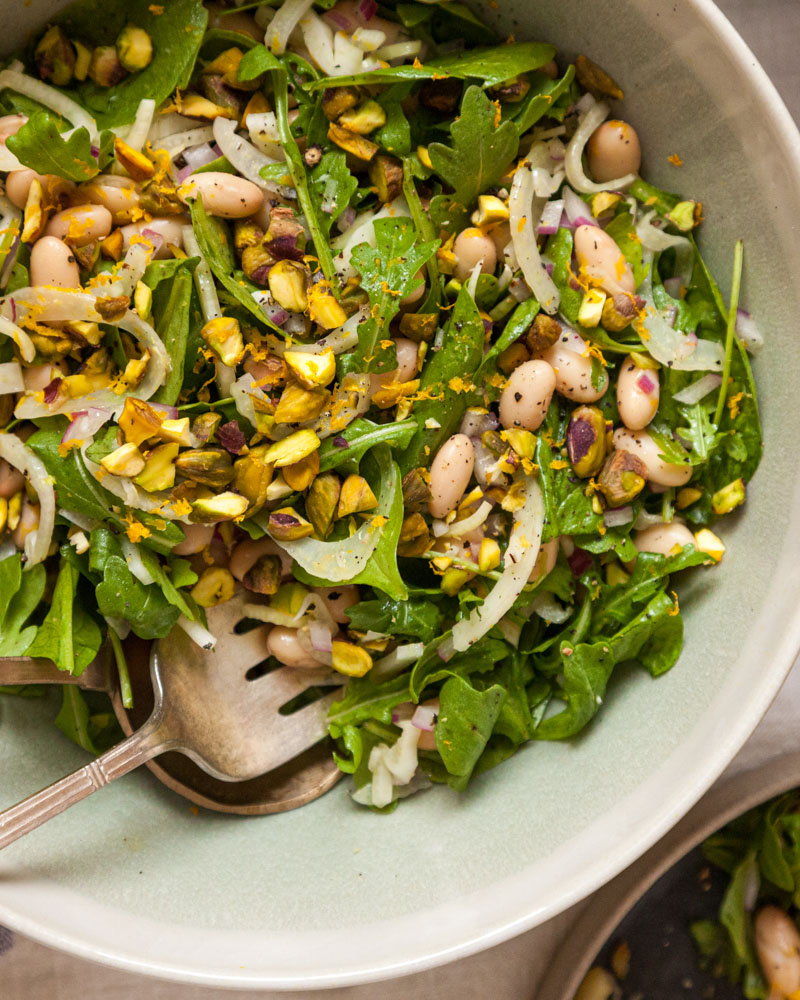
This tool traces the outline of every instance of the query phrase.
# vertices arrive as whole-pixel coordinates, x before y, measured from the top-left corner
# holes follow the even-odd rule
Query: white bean
[[[534,431],[540,426],[546,415],[557,381],[556,373],[546,360],[534,359],[523,363],[514,370],[501,394],[499,405],[500,422],[505,429],[521,428]]]
[[[268,654],[273,656],[283,664],[290,667],[310,668],[320,666],[322,661],[304,648],[297,637],[297,630],[281,626],[274,626],[267,635],[266,644]]]
[[[10,465],[4,460],[0,459],[0,498],[7,499],[17,493],[23,488],[25,480],[23,474],[18,470]]]
[[[101,205],[85,205],[68,208],[53,216],[45,229],[45,235],[54,236],[66,241],[74,247],[82,247],[108,236],[112,227],[112,216],[108,209]]]
[[[211,525],[190,523],[181,525],[186,537],[172,549],[172,553],[179,556],[196,554],[201,552],[209,546],[214,535],[215,525]]]
[[[800,990],[800,935],[794,921],[782,910],[775,906],[767,906],[760,910],[754,921],[756,945],[759,962],[766,978],[772,989],[771,997],[775,1000],[786,998]]]
[[[453,247],[453,252],[456,258],[455,271],[455,276],[458,281],[463,282],[467,280],[477,264],[481,262],[481,273],[493,274],[497,261],[497,252],[493,240],[479,229],[471,227],[464,230],[456,237]]]
[[[40,183],[44,180],[44,176],[29,168],[26,168],[9,172],[6,179],[6,194],[13,205],[24,210],[31,185],[34,179],[38,179]]]
[[[474,452],[469,438],[463,434],[455,434],[445,441],[437,453],[432,464],[430,478],[431,501],[429,507],[432,517],[443,518],[455,508],[462,497],[472,475],[474,464]]]
[[[595,181],[602,183],[622,177],[629,173],[638,173],[641,163],[641,148],[638,135],[633,127],[624,121],[610,120],[600,125],[589,138],[586,148],[589,170]]]
[[[111,213],[115,226],[129,221],[140,200],[139,190],[135,182],[129,177],[113,175],[102,175],[80,186],[79,192],[92,203],[104,206]]]
[[[590,278],[597,282],[608,294],[613,295],[621,291],[632,294],[636,287],[634,276],[631,268],[615,241],[603,230],[595,226],[582,225],[576,230],[574,240],[575,251],[580,269]]]
[[[395,377],[398,382],[405,382],[414,379],[418,373],[417,367],[418,351],[418,344],[406,338],[399,337],[394,340],[398,363],[398,367]]]
[[[627,357],[621,365],[617,385],[617,403],[621,419],[629,430],[641,430],[651,422],[658,408],[660,393],[659,377],[657,371],[638,367],[631,358]]]
[[[184,203],[199,196],[202,200],[204,207],[209,214],[225,218],[244,218],[257,212],[262,205],[264,197],[263,192],[257,185],[239,176],[217,171],[211,171],[190,176],[177,192]]]
[[[6,140],[11,136],[16,134],[19,130],[28,120],[27,116],[20,114],[13,114],[0,117],[0,144],[5,145]]]
[[[188,224],[189,220],[185,215],[178,216],[153,218],[148,222],[138,222],[121,227],[123,238],[123,249],[127,251],[132,237],[140,235],[146,230],[157,234],[162,237],[163,242],[153,253],[153,259],[165,259],[172,256],[168,245],[171,244],[181,248],[183,243],[182,226]]]
[[[613,444],[616,449],[629,452],[639,458],[646,468],[648,481],[664,487],[683,486],[692,476],[692,466],[666,462],[660,456],[660,448],[650,435],[644,430],[629,430],[625,428],[618,428],[613,434]]]
[[[685,525],[676,521],[669,523],[656,524],[636,532],[634,539],[634,544],[638,551],[667,555],[679,550],[688,544],[694,545],[695,541],[693,534]]]
[[[608,388],[609,381],[607,371],[602,368],[599,388],[595,388],[592,381],[593,369],[593,358],[585,349],[581,352],[573,350],[568,346],[571,337],[567,334],[539,356],[551,366],[555,374],[555,389],[561,395],[576,402],[585,403],[594,402],[601,398]]]
[[[292,559],[270,538],[266,537],[257,540],[247,539],[239,543],[232,552],[228,566],[229,570],[240,583],[262,555],[271,555],[278,556],[281,560],[281,571],[283,576],[291,572]]]
[[[42,236],[33,246],[30,259],[30,279],[33,286],[51,286],[69,288],[80,288],[79,267],[72,250],[61,240],[54,236]]]
[[[559,547],[559,539],[555,538],[541,545],[534,568],[529,576],[529,582],[535,582],[541,578],[548,575],[554,568],[558,557]]]
[[[344,585],[328,588],[314,588],[314,592],[322,597],[329,612],[334,621],[339,624],[347,624],[350,620],[346,610],[360,601],[360,594],[357,586],[351,585]]]
[[[26,537],[33,531],[38,529],[40,520],[40,508],[38,504],[31,503],[25,499],[23,504],[18,525],[12,534],[12,540],[14,544],[19,550],[23,550]]]
[[[259,28],[252,15],[244,12],[235,12],[230,8],[222,9],[218,4],[211,4],[207,6],[209,11],[208,28],[218,28],[228,31],[232,31],[252,37],[257,43],[264,43],[264,30]]]

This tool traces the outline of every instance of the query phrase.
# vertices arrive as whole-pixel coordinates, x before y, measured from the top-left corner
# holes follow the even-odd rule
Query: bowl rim
[[[566,932],[538,988],[536,1000],[571,1000],[599,952],[628,913],[667,872],[707,838],[728,823],[752,809],[800,785],[800,751],[793,751],[771,758],[720,783],[706,796],[660,841],[636,862],[596,893]]]
[[[60,929],[20,912],[0,899],[0,922],[39,942],[83,958],[127,971],[179,982],[246,990],[269,989],[296,990],[322,989],[376,982],[416,973],[463,958],[502,943],[546,921],[589,896],[639,859],[675,825],[676,817],[684,817],[724,770],[755,728],[777,694],[800,649],[800,613],[788,621],[757,690],[728,727],[715,752],[693,768],[683,788],[653,813],[647,827],[622,833],[602,862],[565,879],[561,888],[540,905],[533,893],[503,917],[493,917],[487,924],[450,943],[426,943],[426,934],[398,951],[395,958],[374,958],[347,965],[331,961],[326,969],[283,976],[251,969],[234,973],[209,954],[204,968],[173,962],[145,959],[94,943],[75,932]],[[726,16],[712,0],[685,0],[686,6],[719,38],[720,44],[748,84],[780,141],[780,154],[800,192],[800,132],[770,78]],[[503,882],[481,892],[482,898],[502,892]]]

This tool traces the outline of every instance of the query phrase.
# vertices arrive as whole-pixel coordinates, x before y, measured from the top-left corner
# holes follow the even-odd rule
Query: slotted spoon
[[[180,751],[217,779],[230,782],[250,780],[284,764],[325,738],[327,711],[338,692],[331,693],[289,715],[278,710],[312,686],[338,686],[342,679],[326,668],[300,669],[281,667],[251,680],[247,675],[264,660],[266,626],[261,625],[243,634],[235,633],[247,595],[241,593],[208,613],[209,628],[218,638],[213,651],[198,648],[179,627],[154,646],[150,664],[155,706],[147,722],[127,739],[77,771],[0,813],[0,849],[130,770],[166,751]],[[332,782],[326,778],[305,792],[306,803],[328,789]]]

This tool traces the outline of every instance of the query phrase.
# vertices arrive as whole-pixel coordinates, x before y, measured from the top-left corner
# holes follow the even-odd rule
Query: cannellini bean
[[[632,294],[636,287],[635,279],[631,268],[615,241],[603,230],[595,226],[582,225],[577,228],[574,239],[574,246],[579,266],[586,275],[597,282],[608,294],[613,295],[621,291]]]
[[[9,172],[6,179],[6,195],[13,204],[20,209],[24,209],[32,182],[36,178],[42,183],[44,176],[29,168],[25,168]]]
[[[615,449],[629,452],[640,458],[647,470],[647,478],[649,482],[665,487],[682,486],[692,477],[692,466],[669,463],[659,457],[660,448],[650,435],[644,430],[629,430],[625,428],[618,428],[613,434],[613,444]]]
[[[23,488],[25,480],[23,474],[18,470],[10,465],[4,460],[0,459],[0,498],[7,499],[17,493]]]
[[[636,532],[634,539],[634,544],[638,551],[667,555],[679,550],[688,544],[694,545],[695,541],[693,534],[685,525],[677,521],[668,523],[656,524]]]
[[[418,373],[417,369],[418,345],[414,342],[406,338],[399,337],[395,339],[395,346],[398,362],[398,366],[395,377],[398,382],[405,382],[414,379]]]
[[[80,288],[79,267],[72,250],[60,239],[54,236],[42,236],[33,246],[30,259],[30,279],[33,286],[51,286],[69,288]]]
[[[5,145],[6,140],[11,136],[16,134],[19,130],[28,120],[27,116],[20,114],[13,114],[0,117],[0,144]]]
[[[638,173],[641,165],[641,148],[638,134],[630,124],[619,120],[610,120],[600,125],[589,138],[586,148],[589,170],[595,181],[602,183],[622,177],[630,173]]]
[[[511,237],[510,226],[508,222],[501,222],[489,228],[487,234],[491,239],[494,244],[498,259],[501,259],[506,248],[511,241]]]
[[[244,218],[257,212],[263,203],[263,192],[257,185],[239,176],[217,171],[211,171],[190,176],[179,189],[179,196],[184,201],[200,197],[206,210],[209,214],[225,218]]]
[[[266,644],[268,654],[273,656],[286,666],[310,668],[320,666],[323,662],[303,647],[297,636],[297,630],[281,626],[274,626],[267,635]]]
[[[200,553],[209,546],[214,535],[215,525],[189,523],[181,525],[185,535],[185,539],[173,548],[173,554],[181,556]]]
[[[772,989],[771,997],[775,1000],[786,998],[800,990],[800,935],[794,921],[782,910],[775,906],[767,906],[760,910],[754,921],[756,948],[760,965],[767,980]]]
[[[222,8],[217,4],[208,4],[209,13],[208,28],[217,28],[228,31],[232,31],[249,36],[262,44],[264,40],[264,30],[259,28],[252,15],[244,12],[235,12],[229,8]]]
[[[26,537],[33,531],[38,528],[40,520],[40,508],[38,504],[31,503],[25,499],[23,504],[18,525],[12,534],[12,540],[14,544],[19,550],[23,550]]]
[[[114,224],[118,225],[130,221],[134,211],[138,205],[140,197],[137,185],[130,177],[105,174],[81,185],[77,191],[91,203],[102,205],[111,213]]]
[[[407,309],[416,304],[422,299],[426,291],[425,279],[426,277],[424,269],[419,269],[415,276],[415,280],[421,283],[410,293],[401,299],[399,304],[402,309]]]
[[[456,258],[455,271],[456,280],[463,282],[467,280],[477,264],[481,262],[481,273],[493,274],[497,261],[497,253],[493,240],[478,228],[471,227],[464,230],[456,237],[453,247],[453,252]]]
[[[541,545],[540,550],[535,565],[529,577],[529,582],[536,582],[541,578],[548,575],[554,568],[558,557],[559,547],[559,539],[555,538]]]
[[[182,249],[183,240],[181,227],[189,223],[188,217],[183,215],[176,216],[152,218],[149,222],[138,222],[121,227],[123,238],[123,249],[127,250],[134,235],[139,236],[146,230],[151,231],[162,237],[163,243],[154,251],[153,259],[163,259],[171,257],[171,253],[168,247],[170,243]]]
[[[540,426],[546,415],[558,379],[551,365],[546,360],[534,359],[525,362],[517,367],[512,373],[500,397],[499,408],[500,422],[505,429],[521,428],[534,431]]]
[[[264,555],[272,555],[280,557],[282,575],[287,575],[291,573],[292,560],[285,551],[278,546],[272,539],[266,537],[257,540],[247,539],[236,546],[231,555],[228,567],[234,577],[241,582],[259,558]]]
[[[455,508],[462,497],[472,475],[474,464],[474,452],[469,438],[463,434],[455,434],[444,443],[437,453],[432,464],[430,475],[430,488],[432,497],[429,507],[432,517],[443,518]]]
[[[112,217],[110,211],[102,205],[85,205],[68,208],[53,216],[45,229],[45,235],[55,236],[76,247],[82,247],[104,238],[110,233],[112,226]]]
[[[585,348],[581,351],[572,350],[570,346],[570,335],[567,334],[539,356],[551,366],[555,374],[555,388],[558,393],[576,402],[587,403],[596,401],[602,397],[608,388],[609,381],[606,369],[602,370],[599,388],[595,388],[592,380],[593,368],[593,359]]]
[[[641,430],[651,422],[658,408],[660,393],[660,385],[657,371],[638,367],[631,358],[627,357],[621,365],[617,385],[617,403],[621,419],[629,430]]]
[[[321,596],[334,621],[339,624],[345,624],[349,622],[348,609],[360,601],[360,594],[357,586],[351,585],[344,585],[336,587],[320,588],[314,588],[314,592]]]

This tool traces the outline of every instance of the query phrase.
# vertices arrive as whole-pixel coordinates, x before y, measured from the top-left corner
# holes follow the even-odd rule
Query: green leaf
[[[508,109],[510,115],[519,134],[523,134],[535,125],[541,117],[548,115],[556,101],[569,90],[575,75],[575,68],[572,63],[567,69],[563,77],[555,81],[541,74],[541,79],[518,105],[507,105],[504,109],[504,118]]]
[[[422,80],[444,76],[451,76],[461,79],[472,78],[482,80],[485,86],[493,86],[517,75],[537,69],[551,60],[555,54],[554,46],[533,42],[522,42],[488,48],[476,48],[450,56],[432,60],[420,68],[408,65],[374,70],[345,77],[333,77],[323,78],[310,84],[309,89],[314,90],[333,86],[392,83],[405,80]]]
[[[560,652],[564,682],[556,697],[565,701],[566,707],[559,713],[541,722],[535,732],[535,738],[547,740],[564,739],[575,735],[593,718],[602,704],[608,681],[616,661],[609,642],[603,640],[593,643],[580,643],[575,645],[566,641],[561,643]]]
[[[106,617],[123,619],[129,622],[136,635],[146,639],[160,638],[167,635],[179,617],[179,609],[168,602],[159,588],[154,585],[145,586],[132,575],[124,559],[116,554],[108,558],[103,569],[103,580],[96,589],[97,604],[101,614]]]
[[[51,659],[59,669],[76,676],[80,675],[96,655],[102,642],[102,635],[98,625],[85,609],[77,594],[79,572],[71,562],[62,558],[49,611],[28,651],[29,655]]]
[[[368,293],[372,314],[359,325],[358,367],[360,371],[380,371],[380,359],[375,356],[380,341],[389,339],[389,324],[400,308],[400,301],[421,285],[417,273],[434,253],[439,241],[416,244],[417,234],[413,221],[406,218],[382,218],[374,222],[376,244],[375,249],[368,244],[360,244],[352,250],[351,262],[361,275],[361,286]]]
[[[46,573],[43,565],[39,564],[27,570],[23,573],[21,569],[21,555],[17,554],[0,561],[0,656],[24,656],[34,639],[37,630],[35,625],[24,626],[37,608],[42,598],[46,582]]]
[[[463,779],[468,779],[485,748],[506,697],[504,688],[496,684],[483,691],[478,691],[464,678],[455,676],[448,679],[442,687],[440,694],[440,709],[435,730],[437,748],[448,773]]]
[[[365,418],[357,418],[334,438],[326,438],[319,450],[320,472],[324,472],[338,467],[346,463],[357,466],[364,454],[377,444],[384,443],[401,450],[407,447],[417,428],[416,421],[410,418],[405,420],[386,424],[378,424]],[[346,448],[335,442],[342,437],[347,443]]]
[[[375,631],[393,635],[400,635],[409,637],[425,643],[432,641],[441,631],[443,613],[433,601],[411,600],[397,601],[385,596],[376,600],[363,601],[349,608],[347,612],[351,627],[365,631]]]
[[[77,182],[86,181],[98,174],[101,168],[91,150],[92,146],[87,128],[80,128],[67,138],[62,138],[59,128],[60,119],[43,110],[33,115],[19,131],[8,139],[8,147],[23,164],[41,174],[53,174]]]
[[[172,369],[153,397],[153,401],[173,405],[177,402],[184,383],[184,367],[187,356],[187,348],[191,318],[190,308],[193,289],[193,272],[198,260],[191,258],[177,262],[185,266],[178,270],[171,282],[163,283],[156,287],[153,298],[153,324],[169,355]]]
[[[480,382],[481,376],[486,377],[496,371],[496,361],[498,356],[527,332],[540,309],[538,302],[531,297],[518,305],[509,318],[501,334],[486,353],[475,375],[476,382]]]
[[[626,259],[631,266],[634,276],[637,289],[645,277],[645,272],[642,262],[642,244],[636,233],[634,220],[630,211],[624,211],[617,214],[605,228],[606,233],[615,241]]]
[[[435,171],[453,190],[452,199],[468,208],[481,192],[499,183],[518,151],[519,137],[516,127],[509,121],[496,125],[497,109],[479,87],[472,86],[467,89],[463,98],[459,115],[451,127],[452,147],[437,142],[429,145],[428,152]]]
[[[392,710],[396,705],[409,700],[408,674],[395,677],[381,684],[374,684],[369,674],[364,677],[351,679],[344,690],[342,700],[333,703],[327,717],[332,736],[338,737],[345,726],[356,725],[372,719],[385,723],[391,723]]]
[[[347,166],[345,153],[336,151],[325,153],[310,175],[309,191],[317,213],[323,232],[329,236],[333,224],[348,206],[351,198],[358,188],[358,181],[352,174]]]
[[[65,685],[62,690],[62,706],[55,721],[56,726],[72,741],[90,753],[94,754],[98,752],[91,738],[89,731],[89,710],[81,693],[74,685]]]

